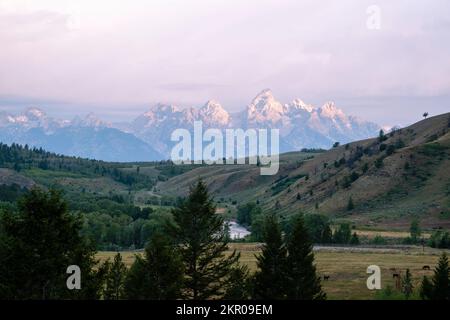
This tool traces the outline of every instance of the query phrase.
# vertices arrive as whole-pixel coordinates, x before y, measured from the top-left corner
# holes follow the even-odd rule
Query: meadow
[[[323,289],[327,294],[328,299],[335,300],[361,300],[376,299],[380,294],[375,291],[367,290],[366,282],[368,276],[366,272],[368,265],[377,265],[381,268],[382,288],[390,286],[395,289],[395,280],[393,276],[394,268],[403,275],[408,267],[413,275],[415,291],[420,287],[420,281],[424,275],[431,275],[442,251],[437,249],[417,247],[380,247],[376,248],[356,247],[315,247],[315,258],[318,274],[322,277],[329,276],[329,280],[322,280]],[[260,251],[260,244],[252,243],[231,243],[230,251],[235,249],[241,253],[241,263],[246,264],[253,273],[256,269],[256,256]],[[133,263],[135,254],[142,254],[142,251],[121,251],[125,265],[129,266]],[[99,252],[97,256],[100,260],[112,259],[116,252]],[[424,265],[430,266],[431,270],[422,270]]]

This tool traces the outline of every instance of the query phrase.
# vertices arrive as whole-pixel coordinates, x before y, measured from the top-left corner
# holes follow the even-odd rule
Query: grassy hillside
[[[336,147],[324,152],[294,152],[281,155],[279,173],[273,176],[261,176],[259,167],[252,165],[187,165],[177,166],[169,162],[129,163],[111,163],[63,156],[25,147],[0,145],[0,185],[18,185],[17,194],[22,188],[29,189],[35,184],[47,188],[53,186],[64,190],[71,200],[81,199],[86,202],[103,197],[141,207],[172,205],[177,197],[186,195],[191,184],[201,177],[207,184],[222,212],[232,216],[237,206],[249,202],[258,202],[265,212],[275,211],[285,218],[300,211],[328,215],[336,221],[344,220],[351,222],[361,229],[377,228],[391,230],[406,230],[413,218],[418,218],[425,229],[450,228],[450,120],[450,113],[423,120],[413,125],[381,136]]]
[[[340,146],[323,153],[308,153],[298,152],[281,155],[280,171],[274,176],[259,176],[259,168],[254,166],[216,165],[198,168],[157,184],[157,191],[162,194],[185,195],[189,185],[199,177],[203,178],[217,198],[232,205],[252,201],[258,201],[266,211],[275,210],[281,214],[287,216],[300,211],[325,214],[338,219],[353,221],[360,226],[366,227],[407,228],[412,218],[419,218],[425,227],[434,228],[439,227],[450,228],[450,132],[450,112],[421,121],[411,126],[377,137]],[[350,197],[353,204],[349,209]]]

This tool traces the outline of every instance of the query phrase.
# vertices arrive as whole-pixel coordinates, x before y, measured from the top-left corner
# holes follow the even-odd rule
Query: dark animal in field
[[[424,270],[431,270],[430,266],[426,265],[425,265],[421,268]]]
[[[394,273],[393,276],[393,278],[399,278],[400,276],[400,274],[398,273]]]
[[[330,276],[328,275],[326,275],[323,277],[325,281],[329,280],[330,278]]]

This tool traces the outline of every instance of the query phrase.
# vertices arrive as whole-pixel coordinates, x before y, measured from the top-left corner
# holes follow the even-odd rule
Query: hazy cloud
[[[314,104],[335,98],[344,110],[359,114],[375,101],[386,101],[390,111],[397,113],[403,122],[411,121],[413,115],[408,115],[408,101],[433,101],[444,101],[450,94],[450,22],[448,15],[450,4],[447,0],[420,0],[376,1],[381,10],[380,30],[368,30],[366,8],[374,3],[364,0],[321,1],[273,0],[216,1],[204,0],[156,0],[152,1],[86,0],[75,1],[59,0],[26,1],[22,0],[0,0],[0,95],[30,96],[45,99],[60,100],[78,104],[97,105],[101,114],[112,106],[140,105],[163,101],[189,105],[198,105],[211,98],[221,101],[225,107],[232,111],[242,108],[261,89],[271,87],[278,99],[286,102],[297,97]],[[371,115],[373,120],[380,121],[386,112],[381,104]],[[392,109],[397,96],[407,97]]]

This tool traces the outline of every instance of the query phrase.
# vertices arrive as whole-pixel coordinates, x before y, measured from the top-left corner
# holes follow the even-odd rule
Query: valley
[[[221,213],[228,219],[235,219],[238,207],[251,202],[257,203],[264,212],[276,212],[283,219],[299,212],[324,215],[332,219],[333,223],[348,222],[358,229],[386,231],[407,231],[412,219],[419,219],[423,230],[450,229],[450,178],[448,169],[450,165],[450,114],[443,114],[420,121],[409,127],[400,129],[372,138],[337,146],[329,150],[313,149],[281,154],[279,172],[272,176],[261,176],[257,165],[206,165],[176,165],[169,161],[115,163],[63,156],[32,148],[22,149],[9,149],[3,144],[0,161],[0,182],[2,186],[15,185],[26,190],[36,185],[46,188],[55,187],[63,190],[75,210],[81,209],[79,203],[105,201],[114,206],[148,208],[165,215],[178,198],[186,195],[190,186],[200,178],[205,182],[213,196]]]
[[[420,287],[420,282],[423,276],[432,274],[432,272],[421,269],[425,265],[430,265],[433,269],[442,250],[427,248],[424,253],[420,247],[400,248],[395,249],[367,248],[367,250],[353,251],[348,248],[316,248],[314,254],[318,273],[322,279],[324,275],[329,276],[328,280],[322,282],[324,290],[327,294],[328,299],[335,300],[350,300],[393,299],[401,299],[400,295],[393,293],[391,297],[382,297],[379,292],[367,290],[366,283],[368,275],[366,271],[367,267],[372,264],[379,265],[381,269],[383,287],[395,288],[395,279],[392,278],[393,268],[404,273],[407,268],[412,272],[415,289]],[[260,253],[260,244],[255,243],[239,244],[231,243],[229,253],[235,249],[241,253],[241,262],[249,267],[252,272],[256,270],[256,255]],[[126,251],[121,253],[124,263],[130,267],[135,259],[135,255],[141,255],[141,251],[135,252]],[[99,252],[96,257],[103,261],[113,258],[116,252]]]

